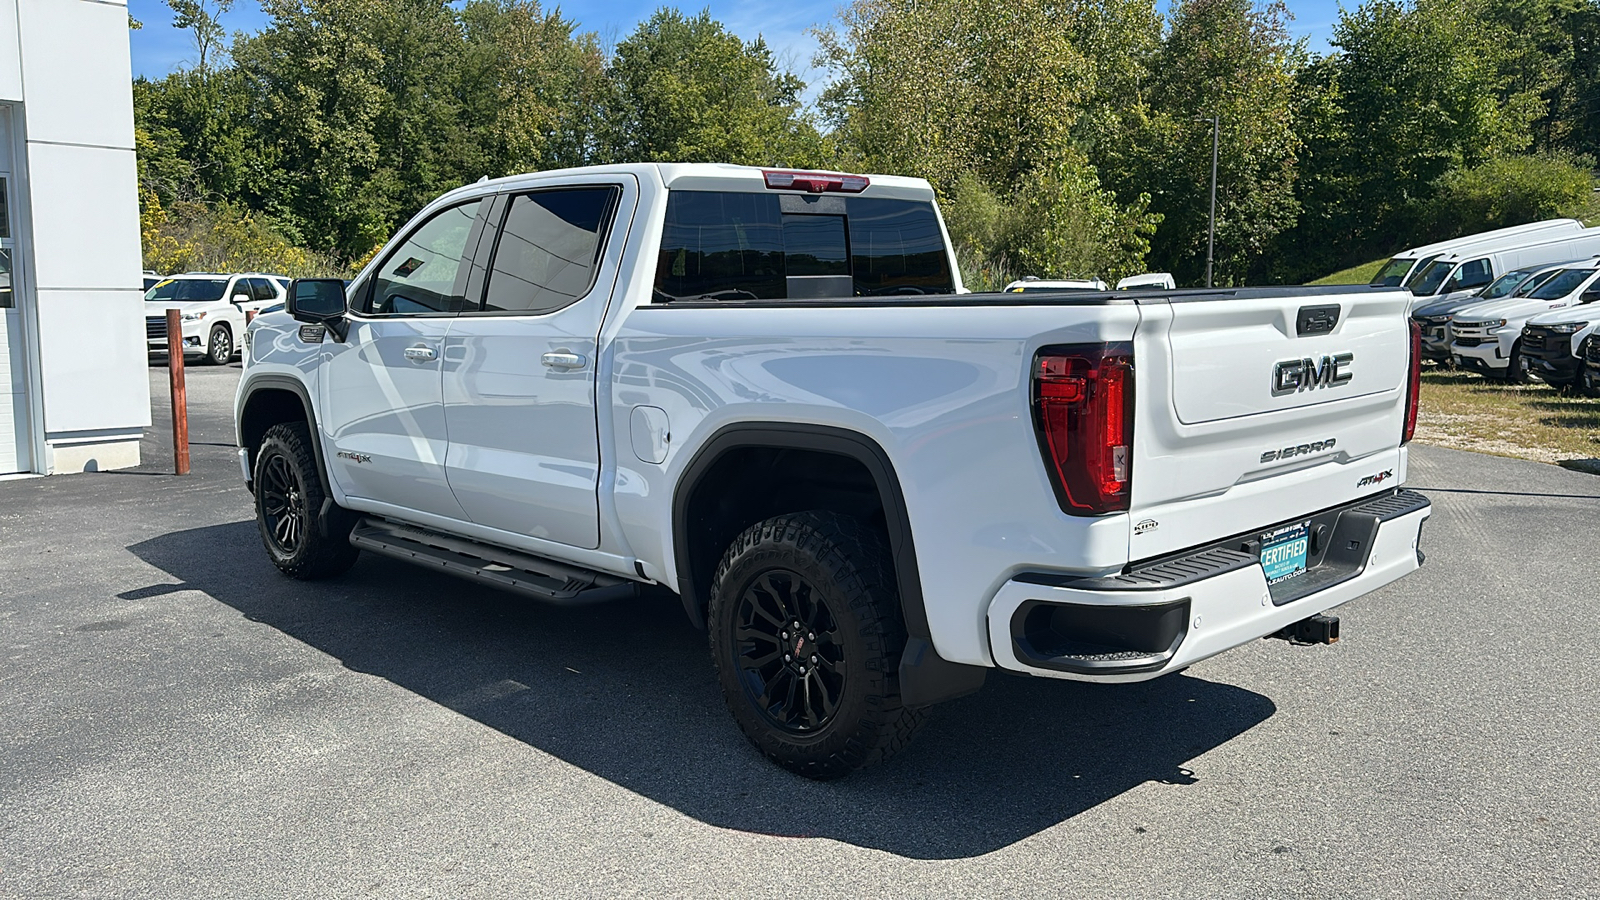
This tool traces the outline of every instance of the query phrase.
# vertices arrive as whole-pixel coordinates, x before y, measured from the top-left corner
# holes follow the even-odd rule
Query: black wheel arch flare
[[[902,692],[906,705],[924,705],[968,694],[982,686],[987,668],[946,662],[934,652],[910,520],[898,476],[887,453],[873,438],[846,428],[805,423],[745,422],[722,426],[701,445],[684,470],[675,488],[672,513],[674,554],[680,597],[689,620],[698,628],[705,628],[704,599],[698,595],[698,586],[709,581],[712,573],[697,571],[691,541],[690,506],[702,479],[728,452],[750,448],[800,450],[836,454],[854,460],[865,468],[876,486],[884,515],[908,641],[899,667]]]
[[[312,449],[317,465],[318,475],[325,497],[333,496],[313,404],[308,390],[299,380],[285,375],[268,373],[249,378],[243,395],[245,399],[239,406],[236,421],[236,434],[241,448],[250,451],[253,459],[257,447],[247,446],[245,439],[245,425],[252,401],[259,394],[265,391],[286,391],[298,398],[302,407],[305,421],[310,432]]]

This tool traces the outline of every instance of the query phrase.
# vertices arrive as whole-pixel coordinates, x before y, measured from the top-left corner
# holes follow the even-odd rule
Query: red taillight
[[[834,192],[859,193],[865,190],[871,182],[866,176],[842,174],[790,171],[763,170],[765,184],[768,189],[805,191],[812,193]]]
[[[1078,515],[1095,514],[1128,509],[1132,459],[1133,357],[1130,343],[1061,346],[1045,348],[1036,359],[1034,371],[1035,422],[1053,486],[1065,512]]]
[[[1409,442],[1414,436],[1418,414],[1420,396],[1422,343],[1420,325],[1413,320],[1410,324],[1411,343],[1405,416],[1402,438],[1402,444]]]

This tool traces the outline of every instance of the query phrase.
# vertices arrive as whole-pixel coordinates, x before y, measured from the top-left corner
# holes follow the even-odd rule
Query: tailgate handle
[[[1338,322],[1341,306],[1335,305],[1302,306],[1298,312],[1296,328],[1298,336],[1325,334],[1330,333]]]

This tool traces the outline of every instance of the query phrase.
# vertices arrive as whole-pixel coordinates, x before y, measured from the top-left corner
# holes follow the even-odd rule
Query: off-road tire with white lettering
[[[825,510],[781,515],[751,526],[731,543],[715,572],[708,605],[708,628],[713,659],[726,702],[744,734],[767,758],[800,775],[821,780],[837,778],[886,758],[907,745],[926,718],[926,709],[908,709],[901,700],[897,669],[906,640],[889,546],[884,534],[855,518]],[[770,657],[764,668],[755,663]]]

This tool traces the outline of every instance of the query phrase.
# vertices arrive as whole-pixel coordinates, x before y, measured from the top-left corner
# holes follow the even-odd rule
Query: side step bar
[[[375,517],[365,517],[354,527],[348,540],[358,548],[424,566],[549,603],[568,606],[594,604],[635,596],[638,584],[612,575],[595,572],[509,549],[489,545]]]

